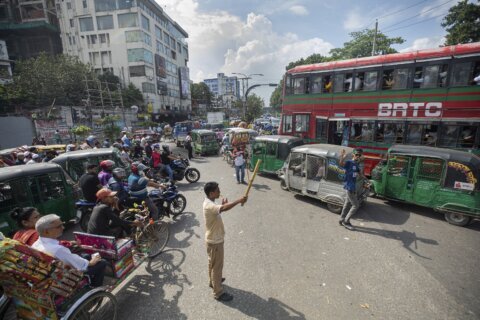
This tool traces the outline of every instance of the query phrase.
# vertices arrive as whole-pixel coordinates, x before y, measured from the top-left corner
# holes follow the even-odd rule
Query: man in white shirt
[[[222,199],[222,204],[216,204],[214,200],[220,198],[220,190],[217,182],[207,182],[204,187],[204,191],[206,195],[203,205],[203,210],[206,226],[206,231],[205,238],[207,247],[210,287],[213,288],[214,299],[225,302],[233,300],[233,296],[223,291],[222,282],[226,279],[222,277],[224,259],[224,240],[225,232],[222,218],[220,214],[231,209],[239,204],[244,204],[248,198],[244,196],[233,202],[229,203],[227,199]]]
[[[35,228],[39,234],[39,239],[31,246],[35,249],[50,255],[75,269],[86,272],[90,279],[91,286],[96,287],[101,286],[103,283],[105,268],[108,263],[98,255],[94,255],[89,261],[76,254],[71,253],[69,249],[61,245],[57,239],[63,234],[64,225],[59,216],[51,213],[40,218],[36,223]]]

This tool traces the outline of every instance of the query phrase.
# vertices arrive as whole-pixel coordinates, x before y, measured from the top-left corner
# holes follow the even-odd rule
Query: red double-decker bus
[[[282,114],[280,134],[301,136],[309,143],[326,143],[363,148],[366,157],[365,172],[368,176],[371,170],[386,152],[392,144],[408,144],[432,146],[463,150],[479,154],[480,140],[480,43],[472,43],[426,50],[298,66],[287,71],[284,80]]]

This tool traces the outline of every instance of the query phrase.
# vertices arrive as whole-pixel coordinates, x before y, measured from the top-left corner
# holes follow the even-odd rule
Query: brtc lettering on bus
[[[409,103],[379,103],[378,108],[378,117],[425,117],[430,118],[441,117],[442,113],[442,102],[411,102]]]

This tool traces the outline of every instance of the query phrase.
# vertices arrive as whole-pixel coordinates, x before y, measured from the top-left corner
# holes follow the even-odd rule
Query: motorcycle
[[[87,232],[88,227],[88,223],[94,207],[95,207],[96,203],[88,202],[87,200],[81,199],[75,203],[75,205],[77,212],[77,217],[79,220],[82,231]]]
[[[177,187],[173,184],[169,183],[166,190],[156,189],[149,192],[149,197],[155,204],[159,209],[160,214],[165,216],[172,217],[170,216],[176,217],[181,214],[184,210],[186,206],[187,201],[185,197],[177,191]]]
[[[185,178],[188,182],[192,183],[197,182],[200,178],[200,174],[199,170],[195,168],[189,167],[189,159],[179,159],[177,160],[173,160],[170,165],[172,169],[173,173],[173,181],[180,181]],[[150,177],[158,181],[161,181],[165,179],[165,177],[161,176],[161,169],[155,169],[150,173],[146,173],[153,175]]]

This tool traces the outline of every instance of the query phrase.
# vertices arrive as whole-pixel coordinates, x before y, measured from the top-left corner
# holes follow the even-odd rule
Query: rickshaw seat
[[[18,241],[7,238],[3,238],[0,242],[0,286],[2,286],[6,295],[12,298],[16,306],[17,316],[18,319],[57,319],[57,308],[76,293],[82,288],[88,286],[88,280],[84,277],[82,272],[74,269],[68,266],[48,255],[34,249]]]
[[[112,276],[116,278],[121,278],[134,267],[133,254],[132,255],[133,243],[132,239],[124,238],[116,239],[112,236],[107,236],[91,234],[79,232],[74,232],[74,236],[77,243],[79,245],[83,252],[91,254],[97,252],[110,263],[112,270]]]

